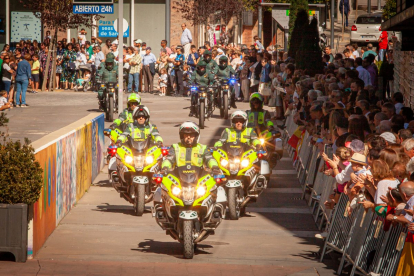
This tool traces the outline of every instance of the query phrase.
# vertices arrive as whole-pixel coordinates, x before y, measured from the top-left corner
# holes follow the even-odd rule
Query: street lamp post
[[[123,110],[123,17],[123,0],[119,0],[118,3],[118,86],[119,84],[118,91],[118,110],[119,112]]]
[[[330,21],[331,25],[331,47],[333,47],[334,43],[334,21],[335,5],[335,0],[331,0],[331,23]]]

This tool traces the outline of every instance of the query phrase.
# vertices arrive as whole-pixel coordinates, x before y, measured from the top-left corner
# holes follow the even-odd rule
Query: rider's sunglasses
[[[142,115],[140,115],[136,117],[137,119],[144,118],[145,120],[146,117]]]

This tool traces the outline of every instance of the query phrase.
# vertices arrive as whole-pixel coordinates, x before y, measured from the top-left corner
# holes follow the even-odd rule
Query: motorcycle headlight
[[[180,194],[181,190],[179,187],[174,187],[172,190],[173,195],[178,196]]]
[[[153,156],[147,156],[146,159],[146,163],[149,164],[153,163],[154,159]]]
[[[261,138],[259,139],[261,144],[262,145],[265,143],[265,139]]]
[[[131,156],[126,156],[125,158],[125,162],[129,164],[131,164],[133,161],[133,157]]]
[[[242,160],[241,164],[243,168],[247,167],[250,163],[251,162],[247,159],[243,159],[245,160]]]
[[[223,167],[226,167],[228,164],[229,163],[228,160],[224,159],[221,159],[221,162],[220,162]]]
[[[197,190],[197,194],[199,197],[204,196],[206,192],[206,188],[204,186],[200,186]]]
[[[204,92],[205,93],[201,93],[201,97],[206,97],[206,93]]]
[[[116,90],[113,88],[111,88],[111,92],[114,92]]]
[[[224,85],[223,87],[224,89],[228,89],[230,87],[228,85]]]
[[[106,86],[103,84],[101,84],[101,87],[104,88]]]

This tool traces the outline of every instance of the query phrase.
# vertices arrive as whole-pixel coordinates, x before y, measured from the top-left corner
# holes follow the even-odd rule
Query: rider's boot
[[[231,96],[230,105],[232,108],[237,109],[237,107],[235,103],[236,101],[234,92]]]

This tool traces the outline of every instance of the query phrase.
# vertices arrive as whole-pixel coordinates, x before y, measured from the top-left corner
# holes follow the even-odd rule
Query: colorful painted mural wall
[[[55,141],[44,148],[36,152],[36,159],[40,164],[44,171],[44,180],[43,187],[40,198],[33,206],[33,219],[30,225],[28,241],[28,257],[30,258],[34,256],[42,246],[61,220],[71,209],[77,201],[81,199],[104,165],[103,153],[104,143],[104,137],[103,133],[104,125],[104,115],[99,115],[77,129],[76,129],[60,137]]]

